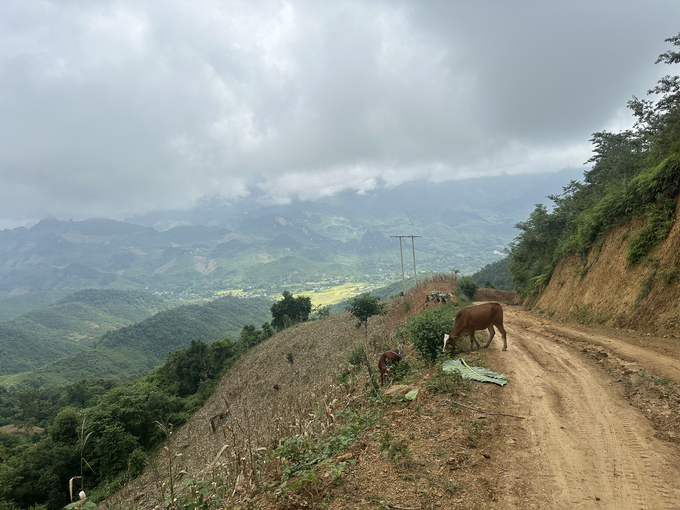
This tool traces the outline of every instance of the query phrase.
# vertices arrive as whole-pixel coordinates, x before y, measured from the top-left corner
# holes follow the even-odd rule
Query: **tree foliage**
[[[264,323],[260,331],[250,324],[244,327],[236,343],[227,338],[209,343],[193,340],[188,348],[169,353],[164,364],[142,378],[113,386],[111,381],[82,381],[67,386],[36,389],[10,390],[0,389],[0,423],[24,422],[47,427],[49,433],[36,435],[22,441],[0,432],[0,508],[27,508],[43,504],[50,508],[61,508],[68,503],[66,493],[68,479],[80,474],[81,439],[86,436],[82,453],[87,461],[84,483],[88,493],[94,488],[114,487],[126,477],[138,474],[143,468],[146,456],[167,437],[157,423],[182,425],[209,397],[224,371],[244,352],[272,334],[269,323]]]
[[[287,290],[282,293],[283,298],[271,306],[271,311],[272,317],[271,326],[278,330],[284,329],[290,325],[307,321],[311,312],[312,307],[311,302],[311,298],[307,296],[301,296],[295,297]]]
[[[368,327],[368,320],[370,317],[384,313],[384,304],[380,303],[380,297],[371,295],[370,293],[364,293],[349,300],[346,308],[354,317],[358,319],[357,328],[361,327],[362,324],[366,324],[366,331]]]
[[[485,266],[472,276],[478,287],[493,288],[509,291],[514,291],[515,287],[508,267],[509,265],[509,257],[505,257],[501,259]],[[493,287],[488,287],[486,282],[490,282]]]
[[[478,286],[474,279],[470,276],[466,276],[458,279],[457,284],[458,287],[468,299],[472,300],[478,288]]]
[[[643,219],[644,227],[628,241],[627,260],[629,264],[638,264],[659,241],[666,237],[675,221],[677,199],[680,189],[680,77],[665,76],[647,94],[659,97],[655,100],[633,98],[628,104],[636,119],[635,128],[618,133],[599,132],[592,135],[593,155],[588,161],[594,165],[585,172],[583,182],[573,181],[563,189],[563,194],[548,196],[554,203],[552,210],[539,203],[527,220],[516,225],[520,232],[512,244],[509,259],[509,266],[517,291],[524,297],[537,298],[548,283],[558,261],[566,255],[577,255],[583,260],[585,275],[587,255],[612,227],[635,218]],[[670,50],[657,58],[657,63],[674,64],[680,62],[680,51]],[[680,34],[665,40],[680,48]]]

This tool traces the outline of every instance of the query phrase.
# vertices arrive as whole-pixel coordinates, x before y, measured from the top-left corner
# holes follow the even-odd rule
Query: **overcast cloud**
[[[383,1],[173,0],[57,1],[11,0],[0,2],[0,228],[13,227],[51,215],[63,219],[99,216],[123,219],[127,214],[189,207],[204,196],[242,197],[254,186],[261,188],[269,200],[314,199],[348,189],[359,192],[425,178],[436,181],[488,174],[557,171],[568,166],[581,166],[589,157],[591,132],[629,128],[633,121],[625,103],[634,95],[641,97],[664,75],[680,71],[653,61],[671,46],[663,40],[680,32],[680,1],[571,0]]]

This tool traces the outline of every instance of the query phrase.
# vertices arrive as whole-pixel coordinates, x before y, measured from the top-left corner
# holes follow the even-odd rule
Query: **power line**
[[[413,259],[414,271],[414,279],[416,287],[417,285],[417,281],[416,264],[414,242],[414,238],[422,236],[406,235],[396,235],[389,237],[395,238],[399,238],[400,250],[401,261],[402,273],[402,292],[405,296],[405,287],[404,268],[403,259],[402,242],[402,238],[411,238],[412,244]]]

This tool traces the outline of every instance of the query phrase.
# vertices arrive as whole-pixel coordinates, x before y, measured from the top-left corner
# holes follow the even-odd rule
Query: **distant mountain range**
[[[87,288],[142,290],[185,296],[211,296],[219,290],[249,288],[270,296],[294,285],[303,286],[310,282],[353,280],[382,282],[401,280],[400,250],[395,235],[415,235],[417,271],[446,272],[456,269],[467,275],[503,257],[503,251],[516,235],[514,224],[527,218],[537,202],[546,203],[547,195],[557,193],[570,181],[581,177],[581,170],[564,170],[559,173],[489,177],[437,183],[421,182],[359,194],[344,192],[316,202],[298,201],[285,205],[261,205],[256,196],[231,203],[213,203],[187,211],[166,211],[131,217],[125,222],[102,219],[79,221],[44,220],[33,226],[0,231],[0,298],[47,291],[75,291]],[[411,242],[403,242],[406,271],[412,273]]]

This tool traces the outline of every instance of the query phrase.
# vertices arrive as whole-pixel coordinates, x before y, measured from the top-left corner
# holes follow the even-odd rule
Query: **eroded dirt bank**
[[[614,228],[591,249],[585,261],[575,256],[564,258],[558,264],[548,284],[537,303],[535,308],[551,316],[587,323],[599,323],[672,338],[680,339],[680,222],[675,222],[667,238],[656,245],[650,253],[635,265],[630,265],[626,257],[630,242],[642,226],[642,221],[637,221]],[[680,218],[680,200],[675,215]]]

